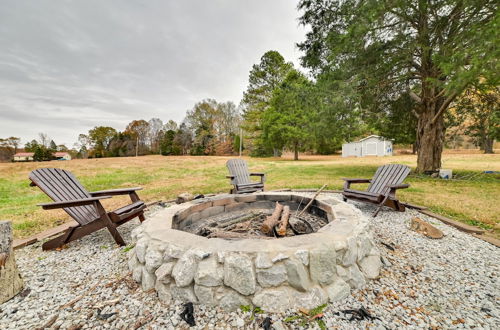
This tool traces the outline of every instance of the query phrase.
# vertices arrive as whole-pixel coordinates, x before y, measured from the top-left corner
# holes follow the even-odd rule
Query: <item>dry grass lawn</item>
[[[90,191],[124,187],[143,186],[144,190],[140,192],[141,198],[148,201],[173,199],[181,192],[202,193],[227,192],[230,187],[225,177],[226,173],[225,163],[229,157],[179,157],[146,156],[141,157],[76,160],[61,162],[17,163],[0,163],[0,218],[13,220],[15,236],[20,239],[67,221],[68,217],[61,211],[43,211],[35,204],[50,201],[38,188],[29,187],[28,175],[31,170],[42,167],[59,167],[72,171]],[[427,206],[434,211],[461,221],[480,226],[493,231],[499,236],[500,208],[497,200],[500,193],[500,174],[484,174],[483,171],[500,171],[500,155],[464,154],[444,154],[443,168],[452,168],[459,180],[443,180],[411,175],[406,181],[411,184],[411,188],[401,191],[401,200]],[[267,173],[266,189],[291,188],[317,188],[326,182],[330,189],[340,189],[343,183],[341,177],[371,177],[378,166],[388,163],[406,164],[414,168],[416,164],[416,155],[402,155],[390,157],[344,158],[337,156],[302,156],[300,161],[292,161],[291,157],[259,159],[248,158],[252,171],[261,171]],[[114,208],[127,201],[126,196],[105,201],[105,207]]]

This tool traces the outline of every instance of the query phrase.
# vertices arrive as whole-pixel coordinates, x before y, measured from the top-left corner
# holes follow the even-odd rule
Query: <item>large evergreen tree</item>
[[[315,120],[316,109],[310,96],[310,92],[313,86],[311,82],[302,74],[293,69],[275,91],[270,102],[270,107],[263,113],[262,123],[264,143],[276,149],[288,148],[294,151],[294,160],[298,160],[298,153],[312,143],[314,136],[313,124]]]
[[[279,52],[275,51],[267,51],[261,58],[260,63],[253,65],[249,75],[249,84],[245,92],[242,100],[243,110],[243,127],[252,143],[252,155],[261,156],[272,154],[272,149],[267,148],[262,140],[262,118],[263,114],[270,106],[270,102],[274,92],[280,85],[293,67],[291,63],[287,62]]]
[[[468,85],[484,76],[490,81],[497,79],[499,50],[496,38],[499,18],[497,1],[491,0],[420,0],[416,1],[398,0],[301,0],[298,8],[304,11],[300,22],[311,27],[304,42],[298,46],[305,51],[302,63],[317,75],[340,70],[359,83],[360,106],[377,112],[405,93],[411,96],[416,105],[412,108],[417,119],[416,136],[419,146],[417,168],[418,172],[433,171],[440,168],[445,129],[444,116],[450,106]]]

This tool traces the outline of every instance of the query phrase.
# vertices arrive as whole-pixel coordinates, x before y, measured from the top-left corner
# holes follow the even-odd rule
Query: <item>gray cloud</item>
[[[278,50],[287,59],[298,65],[299,51],[293,46],[304,38],[304,29],[298,26],[295,2],[287,0],[269,0],[239,1],[232,0],[136,1],[93,1],[7,0],[0,3],[0,121],[0,137],[19,136],[26,142],[36,137],[38,132],[46,132],[59,143],[73,144],[79,133],[85,133],[95,125],[109,125],[121,130],[133,119],[147,119],[157,117],[163,120],[182,120],[186,111],[201,99],[209,97],[222,101],[239,102],[248,82],[248,74],[251,68],[267,50]]]

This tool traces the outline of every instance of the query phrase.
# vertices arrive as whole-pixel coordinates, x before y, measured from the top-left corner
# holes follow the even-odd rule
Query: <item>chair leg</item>
[[[400,212],[404,212],[405,210],[405,206],[397,200],[394,200],[395,211],[396,210]]]
[[[123,239],[116,228],[117,228],[116,225],[112,224],[107,224],[106,226],[111,234],[117,245],[123,246],[127,244],[125,242]]]
[[[143,212],[141,212],[138,216],[141,223],[144,221],[145,221],[145,217]]]
[[[42,248],[43,251],[55,249],[61,247],[70,241],[74,232],[77,227],[69,227],[64,234],[43,243]]]
[[[123,246],[127,244],[125,242],[119,233],[117,229],[117,225],[112,221],[100,202],[95,202],[96,209],[97,209],[99,213],[101,218],[97,221],[102,221],[106,227],[107,227],[113,238],[118,245]]]
[[[383,200],[379,205],[376,210],[372,215],[372,217],[376,217],[388,199],[389,197],[390,196],[386,195]]]
[[[43,250],[50,250],[58,248],[72,241],[74,241],[85,236],[94,232],[102,228],[106,227],[106,224],[100,219],[87,224],[82,226],[76,226],[69,229],[63,234],[48,241],[43,244],[42,247]]]

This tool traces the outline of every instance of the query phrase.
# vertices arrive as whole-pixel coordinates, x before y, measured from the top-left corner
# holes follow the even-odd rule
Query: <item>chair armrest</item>
[[[266,179],[265,173],[257,173],[256,172],[248,174],[251,176],[260,176],[261,180],[261,183],[264,183]]]
[[[88,205],[92,204],[102,199],[106,199],[113,198],[110,196],[102,196],[98,197],[95,197],[75,200],[71,200],[58,202],[48,203],[37,204],[37,206],[41,206],[45,210],[62,208],[69,207]]]
[[[408,188],[411,186],[408,184],[398,184],[396,185],[388,185],[387,187],[391,188],[391,190],[402,189]]]
[[[370,183],[371,179],[352,178],[342,178],[345,182],[344,181],[344,185],[343,189],[349,189],[351,184],[354,183]]]
[[[354,178],[343,178],[341,179],[347,182],[356,183],[370,183],[371,181],[371,179]]]
[[[106,190],[91,192],[89,194],[94,197],[101,196],[103,196],[124,195],[129,194],[138,190],[142,190],[144,188],[140,187],[135,187],[131,188],[124,188],[118,189]]]

